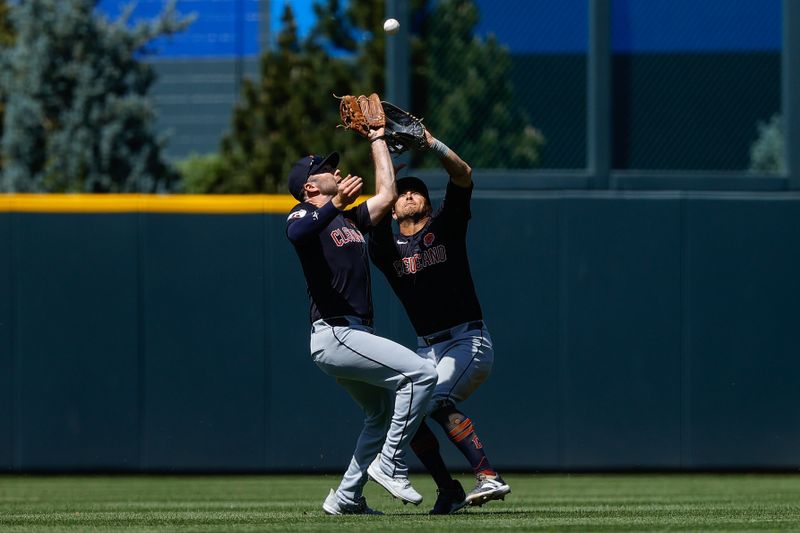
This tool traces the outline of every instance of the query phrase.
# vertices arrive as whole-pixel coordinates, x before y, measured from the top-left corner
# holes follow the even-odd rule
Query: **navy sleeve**
[[[458,230],[466,231],[467,224],[471,217],[470,203],[473,185],[465,188],[454,184],[450,181],[447,186],[445,197],[436,217],[446,222],[449,227]]]
[[[380,222],[374,226],[369,236],[369,252],[372,260],[381,270],[386,264],[391,265],[393,261],[400,256],[394,244],[394,236],[392,232],[391,216],[387,214]]]
[[[373,227],[367,204],[366,201],[358,205],[343,212],[344,217],[352,221],[361,232],[365,234],[371,231]]]
[[[294,209],[287,218],[287,223],[286,232],[287,236],[292,243],[298,243],[316,235],[330,223],[340,212],[330,201],[320,208],[314,209],[314,206],[307,204],[301,204]]]

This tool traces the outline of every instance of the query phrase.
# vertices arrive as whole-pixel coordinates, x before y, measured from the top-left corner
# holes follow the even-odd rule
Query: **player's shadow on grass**
[[[449,518],[456,517],[485,517],[491,515],[498,515],[513,516],[515,515],[526,516],[531,514],[535,511],[507,510],[490,511],[486,510],[484,511],[458,512],[453,514],[445,515],[435,515],[437,517]],[[385,515],[394,517],[401,516],[426,516],[425,513],[402,512],[394,513],[390,512]],[[429,516],[435,516],[433,515],[426,515]]]

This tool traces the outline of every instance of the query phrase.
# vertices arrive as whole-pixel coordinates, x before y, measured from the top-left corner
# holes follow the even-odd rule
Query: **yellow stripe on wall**
[[[227,214],[267,213],[287,213],[298,203],[291,195],[159,195],[123,194],[0,194],[0,212],[61,213],[124,213],[139,212],[162,213]],[[361,196],[357,203],[364,201],[368,196]]]

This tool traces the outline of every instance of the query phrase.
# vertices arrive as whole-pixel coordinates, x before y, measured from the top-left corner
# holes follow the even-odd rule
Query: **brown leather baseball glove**
[[[377,129],[385,126],[385,117],[383,107],[380,98],[376,93],[372,93],[369,97],[362,95],[357,96],[347,95],[340,97],[340,115],[342,122],[342,126],[347,129],[351,129],[363,136],[368,137],[371,129]]]

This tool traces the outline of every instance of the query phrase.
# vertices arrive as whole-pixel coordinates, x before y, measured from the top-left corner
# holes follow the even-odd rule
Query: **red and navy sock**
[[[440,454],[438,440],[427,424],[423,421],[420,425],[410,444],[412,449],[425,467],[430,472],[438,488],[449,488],[454,483],[446,467]]]
[[[443,427],[449,438],[469,462],[475,474],[481,474],[496,477],[497,473],[490,464],[483,447],[475,431],[472,421],[452,405],[446,405],[430,415]]]

